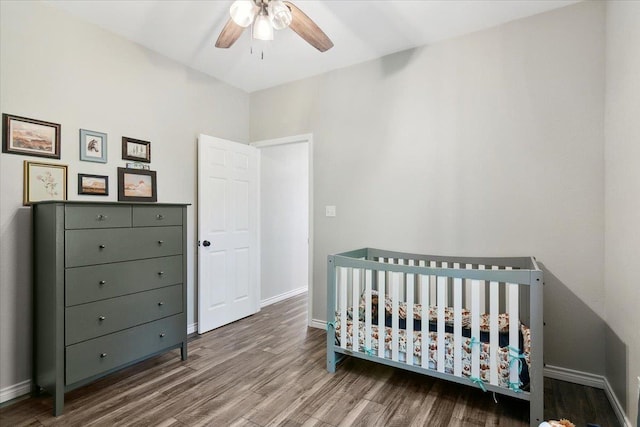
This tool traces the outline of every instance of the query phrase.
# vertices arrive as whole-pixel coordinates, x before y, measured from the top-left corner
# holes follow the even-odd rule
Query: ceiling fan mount
[[[252,38],[262,40],[273,40],[274,30],[279,30],[289,27],[302,38],[321,52],[325,51],[333,47],[333,43],[315,22],[290,1],[274,0],[236,0],[230,7],[230,18],[221,32],[216,42],[215,46],[219,48],[228,48],[234,44],[246,27],[252,26]]]

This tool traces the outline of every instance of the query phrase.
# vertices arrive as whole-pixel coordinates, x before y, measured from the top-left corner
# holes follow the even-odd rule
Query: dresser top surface
[[[145,202],[129,202],[107,201],[88,201],[72,200],[62,201],[48,200],[46,201],[40,201],[31,203],[31,205],[59,204],[66,205],[83,205],[124,206],[190,206],[190,203],[167,203]]]

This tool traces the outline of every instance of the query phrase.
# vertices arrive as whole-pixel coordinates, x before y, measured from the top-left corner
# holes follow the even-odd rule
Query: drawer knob
[[[106,281],[105,280],[101,280],[100,279],[99,284],[102,285],[106,284]]]
[[[162,240],[158,240],[158,244],[161,245],[165,242]]]
[[[164,219],[164,215],[160,214],[157,214],[156,217],[157,220],[162,220]]]
[[[103,214],[99,214],[97,218],[99,222],[100,221],[104,221],[108,219],[108,216]]]
[[[107,357],[107,353],[101,353],[100,356],[100,358],[105,358]]]
[[[104,249],[107,247],[103,244],[100,244],[99,247],[99,249]]]
[[[104,316],[99,316],[98,320],[101,321],[103,321],[107,318]]]
[[[160,333],[159,336],[161,338],[165,337],[166,334],[164,333]]]
[[[163,306],[164,304],[164,302],[158,302],[158,306]]]
[[[164,274],[164,272],[163,271],[159,271],[158,274],[159,276],[163,276]]]

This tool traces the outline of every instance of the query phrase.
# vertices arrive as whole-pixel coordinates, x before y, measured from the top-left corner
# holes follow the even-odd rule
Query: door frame
[[[312,317],[313,309],[313,226],[313,159],[313,133],[308,133],[279,138],[251,142],[249,145],[258,148],[262,148],[280,145],[300,143],[308,143],[308,147],[309,193],[308,225],[309,223],[308,238],[308,302],[307,325],[314,326]]]

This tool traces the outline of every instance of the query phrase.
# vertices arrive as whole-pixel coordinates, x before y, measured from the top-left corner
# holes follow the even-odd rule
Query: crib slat
[[[509,346],[513,349],[520,349],[519,344],[519,299],[518,297],[519,289],[517,284],[506,284],[509,289]],[[510,383],[519,383],[519,363],[512,363],[510,367]],[[510,350],[510,356],[517,356],[514,351]]]
[[[498,359],[499,337],[498,321],[499,311],[499,285],[497,281],[491,281],[489,287],[490,285],[490,340],[489,338],[490,346],[489,362],[490,370],[490,384],[498,385]],[[493,266],[491,270],[499,270],[498,266]]]
[[[385,357],[385,293],[386,275],[384,271],[378,271],[378,357]]]
[[[360,351],[359,340],[359,300],[360,278],[360,269],[353,268],[352,271],[352,323],[353,327],[352,338],[352,349],[355,351]]]
[[[453,306],[454,312],[454,375],[458,376],[462,376],[462,296],[462,278],[454,278],[453,283],[454,302]],[[453,268],[459,268],[459,264],[455,263]]]
[[[429,367],[429,293],[429,277],[420,274],[419,279],[420,283],[421,305],[421,365],[424,369]]]
[[[447,277],[437,276],[437,329],[438,333],[437,338],[437,369],[440,373],[445,371],[445,310],[447,298],[446,291]]]
[[[406,274],[406,304],[407,308],[406,321],[406,363],[412,365],[413,365],[414,348],[414,335],[413,331],[414,323],[414,274]],[[410,260],[408,265],[414,265],[414,261]]]
[[[366,268],[365,273],[365,347],[372,350],[371,333],[372,317],[371,302],[372,280],[372,270]]]
[[[347,348],[347,294],[348,288],[348,268],[339,268],[340,283],[339,290],[340,297],[340,301],[339,305],[340,309],[340,324],[341,328],[340,341],[340,346],[345,349]]]
[[[430,301],[434,302],[437,301],[437,297],[436,292],[437,292],[436,281],[436,276],[432,275],[428,277],[430,278],[429,279]],[[436,261],[430,261],[430,267],[434,268],[438,267]]]
[[[400,277],[402,273],[392,273],[390,286],[391,284],[392,312],[392,361],[399,361],[399,299]]]
[[[471,280],[471,336],[474,342],[478,342],[480,339],[480,309],[481,281],[477,280]],[[476,345],[471,345],[471,376],[479,379],[480,344]]]

